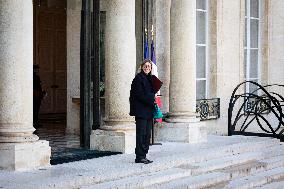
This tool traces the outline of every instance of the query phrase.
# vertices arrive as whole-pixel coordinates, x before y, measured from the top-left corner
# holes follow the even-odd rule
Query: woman
[[[145,59],[141,65],[141,72],[137,74],[133,80],[131,85],[130,98],[130,115],[135,116],[136,126],[136,145],[135,152],[136,156],[135,163],[142,163],[146,164],[154,162],[146,159],[146,154],[148,153],[151,134],[151,129],[153,117],[154,105],[155,100],[155,96],[152,84],[151,76],[152,64],[150,59]]]

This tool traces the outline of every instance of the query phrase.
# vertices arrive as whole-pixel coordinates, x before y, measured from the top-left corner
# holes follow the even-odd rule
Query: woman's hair
[[[150,63],[151,67],[151,71],[152,69],[152,61],[149,59],[144,59],[142,63],[140,65],[138,69],[138,72],[136,73],[140,73],[142,70],[143,65],[144,67],[144,64],[149,63]],[[151,73],[151,72],[150,71],[150,73]]]

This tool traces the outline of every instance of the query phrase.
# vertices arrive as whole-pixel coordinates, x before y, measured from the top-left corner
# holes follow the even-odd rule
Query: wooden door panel
[[[66,95],[67,82],[66,47],[66,0],[43,0],[36,3],[41,6],[35,6],[36,11],[36,31],[35,35],[36,53],[36,60],[40,67],[40,76],[42,83],[44,89],[47,89],[48,95],[42,102],[40,113],[66,113],[66,105],[67,93]]]
[[[67,103],[66,98],[67,100],[66,96],[67,90],[65,89],[56,89],[55,92],[55,101],[56,105],[55,108],[56,106],[55,112],[58,113],[65,113],[66,111],[66,107]]]
[[[42,45],[38,47],[38,59],[40,66],[40,74],[43,73],[47,72],[51,74],[52,74],[53,70],[53,66],[52,62],[53,60],[53,56],[52,58],[53,54],[51,50],[50,51],[50,47],[49,45],[43,46],[45,45]]]
[[[66,79],[67,81],[67,75],[66,71],[64,72],[57,70],[56,74],[55,81],[57,88],[55,90],[55,104],[56,102],[55,111],[58,113],[62,113],[66,111],[67,101],[66,102],[67,96],[67,92],[66,87],[67,89],[67,84]]]
[[[55,54],[55,61],[56,71],[60,70],[66,72],[67,67],[66,62],[66,35],[65,31],[57,31],[55,37],[56,37]]]
[[[51,28],[43,28],[38,35],[38,40],[37,38],[38,45],[42,46],[43,45],[48,45],[52,46],[53,38],[53,34],[52,34],[53,32]]]
[[[55,111],[59,113],[66,111],[67,101],[66,103],[67,93],[67,76],[66,53],[67,55],[66,48],[66,26],[66,17],[64,17],[64,14],[60,13],[55,16],[59,19],[56,19],[56,31],[54,36],[55,38],[55,44],[54,48],[55,56],[54,54],[55,61],[54,59],[55,71],[55,83],[58,87],[55,91],[55,101],[56,105],[55,107]]]
[[[50,113],[54,111],[54,90],[51,86],[53,82],[53,75],[51,73],[45,72],[40,72],[41,79],[42,83],[42,88],[46,90],[47,91],[47,95],[42,101],[41,110],[40,108],[40,113]]]
[[[47,96],[43,99],[41,104],[40,113],[44,114],[53,113],[54,111],[54,90],[49,90],[51,89],[47,90]]]
[[[59,11],[55,13],[55,17],[58,19],[55,19],[55,27],[58,31],[59,30],[65,31],[66,29],[66,11]]]
[[[66,8],[67,3],[66,0],[41,0],[41,4],[44,6],[51,8],[59,8],[63,9]]]
[[[59,87],[58,88],[62,89],[66,89],[67,85],[66,79],[67,81],[67,76],[66,72],[59,72],[59,70],[56,74],[55,80],[55,84]]]
[[[54,25],[54,20],[52,15],[53,14],[48,11],[44,10],[40,8],[38,10],[38,27],[39,29],[50,28]]]

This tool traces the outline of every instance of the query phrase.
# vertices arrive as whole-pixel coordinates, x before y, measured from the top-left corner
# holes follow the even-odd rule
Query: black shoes
[[[146,159],[148,158],[144,158],[142,159],[135,159],[135,163],[141,163],[148,164],[153,162],[153,161]]]
[[[154,162],[150,160],[146,158],[145,159],[149,162],[147,163],[152,163]]]

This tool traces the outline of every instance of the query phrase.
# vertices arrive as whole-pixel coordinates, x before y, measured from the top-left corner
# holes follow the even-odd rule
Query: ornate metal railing
[[[284,128],[284,116],[283,112],[284,100],[283,96],[276,92],[271,90],[276,89],[284,89],[284,85],[280,85],[276,84],[263,86],[255,82],[251,81],[246,81],[239,84],[234,90],[231,96],[228,111],[228,134],[231,135],[235,134],[248,135],[262,136],[267,137],[273,137],[281,139],[281,141],[284,141],[284,134],[283,136]],[[240,92],[247,84],[251,85],[256,89],[251,93],[244,93]],[[260,128],[261,133],[253,130]],[[270,92],[267,91],[269,87]],[[254,128],[257,126],[259,128]]]
[[[210,99],[198,99],[196,102],[196,110],[199,115],[200,115],[200,119],[201,121],[213,119],[216,119],[220,117],[220,98],[214,98]]]
[[[267,104],[271,105],[271,100],[265,95],[264,95],[260,98],[262,98],[262,101],[261,101],[257,98],[253,96],[244,97],[244,102],[246,102],[246,104],[244,106],[244,112],[246,113],[250,113],[254,111],[258,111],[256,109],[260,109],[258,110],[261,114],[267,114],[271,112]],[[266,100],[266,104],[265,102]]]

